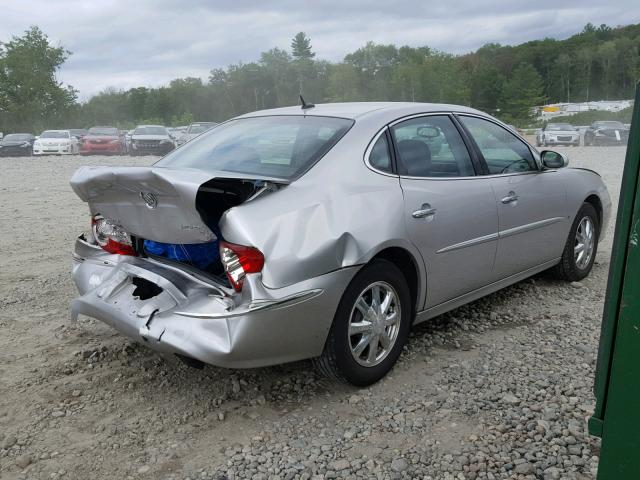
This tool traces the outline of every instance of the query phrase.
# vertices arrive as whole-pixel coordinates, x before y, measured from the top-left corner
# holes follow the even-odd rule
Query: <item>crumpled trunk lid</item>
[[[195,169],[174,169],[163,167],[82,167],[75,172],[70,181],[72,188],[81,199],[89,204],[92,215],[100,214],[111,219],[120,225],[129,233],[138,237],[159,242],[182,244],[204,243],[215,240],[216,236],[211,229],[203,220],[197,205],[197,198],[201,186],[213,179],[237,179],[244,182],[272,179],[230,172],[207,172]]]

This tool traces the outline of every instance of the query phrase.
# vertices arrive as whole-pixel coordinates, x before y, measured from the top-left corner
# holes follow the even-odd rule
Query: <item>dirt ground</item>
[[[69,303],[76,293],[70,274],[73,239],[90,224],[87,207],[72,193],[67,180],[80,165],[145,165],[152,157],[72,157],[0,158],[0,478],[72,479],[159,478],[594,478],[599,444],[586,434],[586,422],[594,405],[591,389],[612,237],[613,219],[607,239],[601,244],[592,275],[576,286],[540,275],[416,328],[397,367],[384,381],[362,390],[327,382],[312,371],[308,362],[255,370],[191,369],[130,342],[100,322],[82,317],[76,325],[69,322]],[[625,152],[621,147],[566,148],[572,165],[594,169],[604,177],[616,206]]]

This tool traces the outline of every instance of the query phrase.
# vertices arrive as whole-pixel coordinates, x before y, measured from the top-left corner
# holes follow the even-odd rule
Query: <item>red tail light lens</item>
[[[100,215],[97,215],[92,218],[92,230],[94,238],[98,244],[106,251],[113,254],[128,255],[135,256],[135,251],[132,244],[131,236],[121,227],[111,220]]]
[[[236,291],[241,291],[244,279],[248,273],[257,273],[261,271],[264,265],[264,256],[258,249],[226,242],[220,242],[220,257],[230,282]]]

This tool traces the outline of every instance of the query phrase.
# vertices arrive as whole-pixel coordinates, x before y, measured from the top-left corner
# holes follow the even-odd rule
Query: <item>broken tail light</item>
[[[92,219],[92,233],[98,245],[106,251],[113,254],[128,255],[135,255],[131,237],[122,227],[111,220],[100,215],[95,215]]]
[[[260,272],[264,265],[264,256],[258,249],[251,247],[233,244],[228,242],[220,241],[220,258],[230,282],[236,291],[241,291],[244,280],[247,274]]]

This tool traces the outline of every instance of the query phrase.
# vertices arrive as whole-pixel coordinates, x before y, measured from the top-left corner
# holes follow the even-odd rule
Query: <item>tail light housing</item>
[[[100,215],[95,215],[92,219],[92,231],[94,238],[98,245],[106,251],[113,254],[128,255],[134,256],[135,252],[130,235],[122,227],[111,220]]]
[[[220,258],[230,282],[235,290],[239,292],[242,288],[244,280],[247,274],[261,272],[264,265],[264,257],[261,251],[253,247],[244,246],[222,241],[220,243]]]

